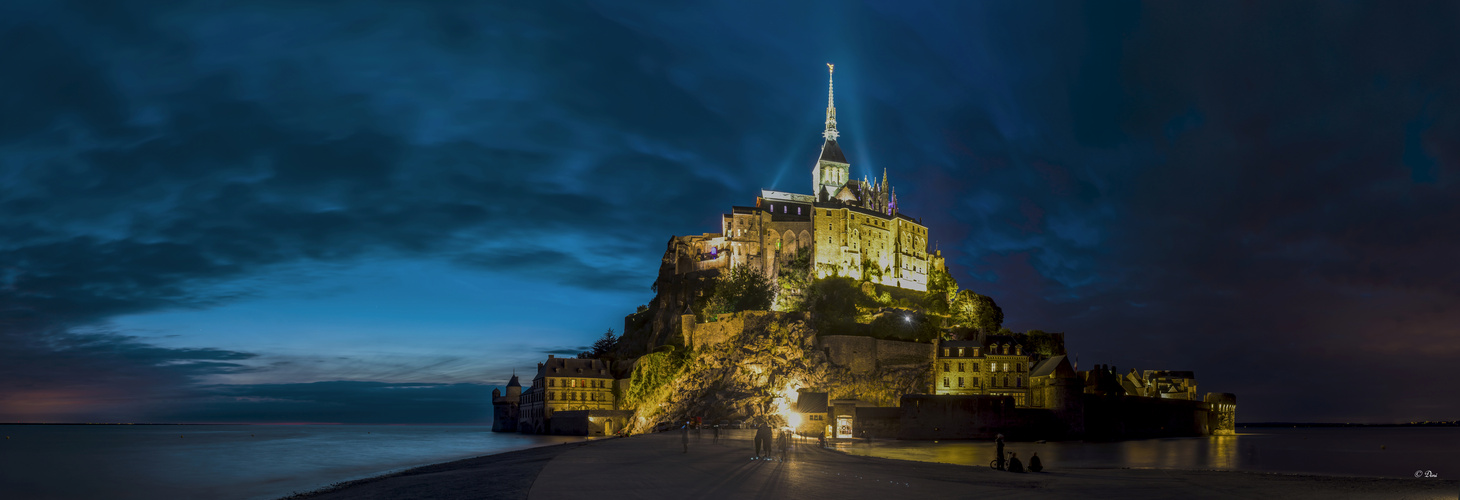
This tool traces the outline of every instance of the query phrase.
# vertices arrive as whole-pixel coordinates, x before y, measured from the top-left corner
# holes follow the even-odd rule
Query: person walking
[[[1001,470],[1005,469],[1004,439],[1003,434],[997,434],[995,439],[997,458],[997,469]]]
[[[720,427],[717,423],[713,428],[713,435],[712,444],[718,444],[718,440],[719,436]]]
[[[760,458],[761,454],[759,450],[763,449],[767,456],[771,455],[772,437],[772,431],[769,425],[763,422],[757,430],[757,438],[759,441],[757,456]]]
[[[1041,472],[1043,469],[1042,462],[1035,451],[1030,458],[1029,465],[1028,469],[1032,472]]]
[[[687,453],[688,449],[689,435],[689,431],[690,423],[687,421],[682,428],[682,442],[684,449],[683,453]]]

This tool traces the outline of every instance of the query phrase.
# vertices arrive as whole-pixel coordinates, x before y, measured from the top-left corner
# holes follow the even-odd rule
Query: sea
[[[250,425],[0,425],[0,499],[131,499],[202,498],[227,500],[273,499],[338,483],[434,463],[586,439],[578,437],[494,433],[482,426]],[[1232,436],[1156,439],[1095,443],[1087,442],[1007,443],[1006,448],[1025,460],[1036,451],[1048,469],[1149,468],[1246,471],[1413,478],[1417,474],[1447,479],[1460,478],[1460,427],[1369,427],[1365,428],[1247,428]],[[835,445],[847,453],[898,459],[984,466],[994,458],[994,445],[987,441],[876,441],[844,441]]]
[[[1299,427],[1295,428],[1241,428],[1235,436],[1149,439],[1112,442],[1006,442],[1005,452],[1015,452],[1026,465],[1029,457],[1036,452],[1047,469],[1136,468],[1242,471],[1398,478],[1460,479],[1460,427]],[[869,442],[851,440],[835,444],[841,450],[850,454],[907,460],[981,466],[986,466],[997,457],[992,441],[904,441],[876,440]]]
[[[231,500],[275,499],[328,486],[332,483],[369,477],[423,465],[586,439],[581,437],[527,435],[491,432],[487,426],[363,425],[0,425],[0,499],[208,499]]]

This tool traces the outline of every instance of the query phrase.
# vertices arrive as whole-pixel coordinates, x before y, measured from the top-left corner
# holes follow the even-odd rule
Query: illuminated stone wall
[[[881,368],[903,368],[914,366],[926,368],[933,361],[933,344],[875,339],[870,337],[838,335],[819,335],[817,339],[817,347],[827,354],[829,360],[832,364],[847,368],[854,374],[865,374]]]

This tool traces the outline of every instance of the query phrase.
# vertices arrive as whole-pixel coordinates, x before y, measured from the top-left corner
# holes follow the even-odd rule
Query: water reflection
[[[1267,429],[1230,436],[1156,439],[1101,443],[1073,442],[1053,442],[1042,444],[1022,442],[1007,442],[1006,451],[1017,452],[1022,459],[1037,452],[1046,466],[1052,468],[1151,468],[1285,472],[1392,477],[1412,477],[1415,470],[1451,471],[1452,477],[1460,473],[1460,428],[1302,428],[1296,429]],[[996,457],[992,441],[889,441],[837,443],[838,448],[851,454],[908,460],[985,466]]]

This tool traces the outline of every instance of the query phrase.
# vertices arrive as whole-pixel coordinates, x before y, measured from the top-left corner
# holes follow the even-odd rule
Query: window
[[[997,363],[990,363],[990,371],[992,372],[996,372],[998,367]]]
[[[979,349],[980,348],[977,347],[973,348],[973,356],[977,357],[978,355],[979,357]]]
[[[1016,377],[1015,380],[1015,387],[1022,387],[1022,377]]]
[[[570,381],[570,387],[578,387],[577,380],[575,379],[571,380]]]
[[[798,206],[797,214],[800,215],[802,214],[802,208]]]
[[[1002,367],[1003,371],[1007,372],[1008,370],[1009,372],[1009,363],[1005,362]]]
[[[965,387],[964,377],[958,377],[958,387],[961,388]]]
[[[1021,363],[1016,363],[1015,366],[1015,371],[1018,372],[1022,372],[1023,368]]]
[[[973,378],[971,382],[973,387],[978,387],[979,383],[978,380],[980,379],[976,378]]]
[[[943,377],[943,387],[947,388],[948,386],[949,388],[949,380],[946,376],[944,379]]]
[[[1003,386],[1008,388],[1009,384],[1009,376],[1005,374],[1003,381]]]
[[[964,357],[964,348],[958,348],[958,356],[962,357],[963,355]]]
[[[943,356],[947,357],[950,356],[950,349],[948,348],[944,348],[943,351]]]
[[[977,362],[973,362],[972,364],[971,371],[976,372],[980,371],[979,370],[979,363]]]
[[[555,385],[555,379],[548,379],[548,384],[547,382],[548,387],[554,387]]]
[[[547,396],[547,400],[550,401],[554,400],[555,396],[555,392],[548,392]]]
[[[947,372],[951,371],[949,366],[950,366],[948,362],[944,362],[943,365],[943,371]]]
[[[965,363],[959,361],[958,366],[958,371],[960,372],[964,372],[965,370]]]

